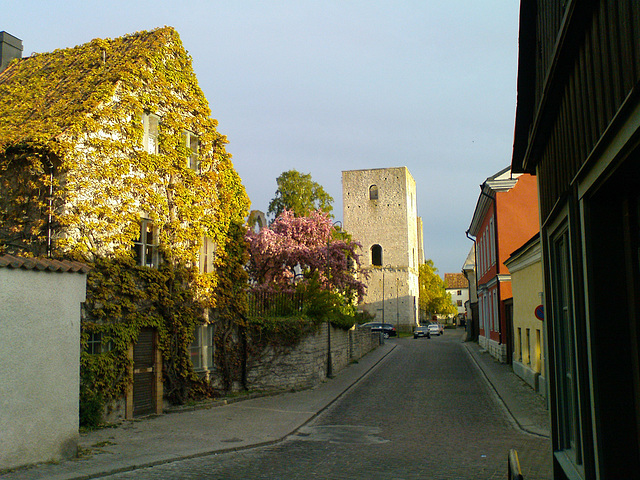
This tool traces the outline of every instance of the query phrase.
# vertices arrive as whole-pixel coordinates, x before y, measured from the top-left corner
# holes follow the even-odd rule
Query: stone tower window
[[[380,245],[376,244],[371,247],[371,261],[372,265],[377,266],[382,266],[382,248]]]
[[[369,194],[370,200],[377,200],[378,198],[378,189],[377,185],[371,185],[369,188]]]

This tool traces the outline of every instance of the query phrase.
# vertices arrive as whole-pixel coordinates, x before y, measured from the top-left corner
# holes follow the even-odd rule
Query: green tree
[[[302,174],[294,169],[282,173],[276,180],[278,186],[275,196],[271,201],[268,208],[268,213],[272,218],[276,218],[286,210],[291,210],[296,217],[306,216],[312,211],[320,210],[326,213],[330,213],[333,209],[332,204],[334,200],[324,189],[321,185],[313,181],[310,174]]]
[[[457,310],[452,303],[451,295],[446,290],[443,281],[437,273],[438,271],[431,258],[419,266],[419,307],[421,315],[426,314],[435,314],[448,315],[455,314]]]

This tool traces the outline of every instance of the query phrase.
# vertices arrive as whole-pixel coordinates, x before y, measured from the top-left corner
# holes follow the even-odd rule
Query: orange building
[[[536,178],[528,174],[512,174],[511,169],[507,167],[489,178],[481,186],[481,190],[467,235],[475,237],[476,249],[476,276],[479,316],[478,320],[479,344],[493,356],[501,361],[510,363],[513,351],[513,329],[512,314],[513,306],[510,274],[504,263],[512,253],[539,231]]]

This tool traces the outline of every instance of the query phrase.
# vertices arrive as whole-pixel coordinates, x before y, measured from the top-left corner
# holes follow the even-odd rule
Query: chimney
[[[22,57],[23,46],[21,40],[11,35],[4,31],[0,31],[0,73],[4,70],[12,60]]]

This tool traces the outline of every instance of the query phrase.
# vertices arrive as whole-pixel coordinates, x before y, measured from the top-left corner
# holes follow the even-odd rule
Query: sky
[[[198,82],[208,100],[220,133],[228,136],[228,148],[254,208],[265,212],[277,189],[276,177],[291,168],[310,175],[334,198],[334,219],[342,220],[341,171],[407,166],[417,184],[418,215],[423,218],[425,258],[432,259],[441,276],[445,273],[459,272],[473,243],[466,237],[483,180],[511,164],[516,101],[518,16],[518,0],[411,0],[169,1],[22,0],[6,3],[0,10],[0,28],[23,41],[23,56],[81,45],[95,38],[110,38],[164,26],[175,27],[191,57]]]

